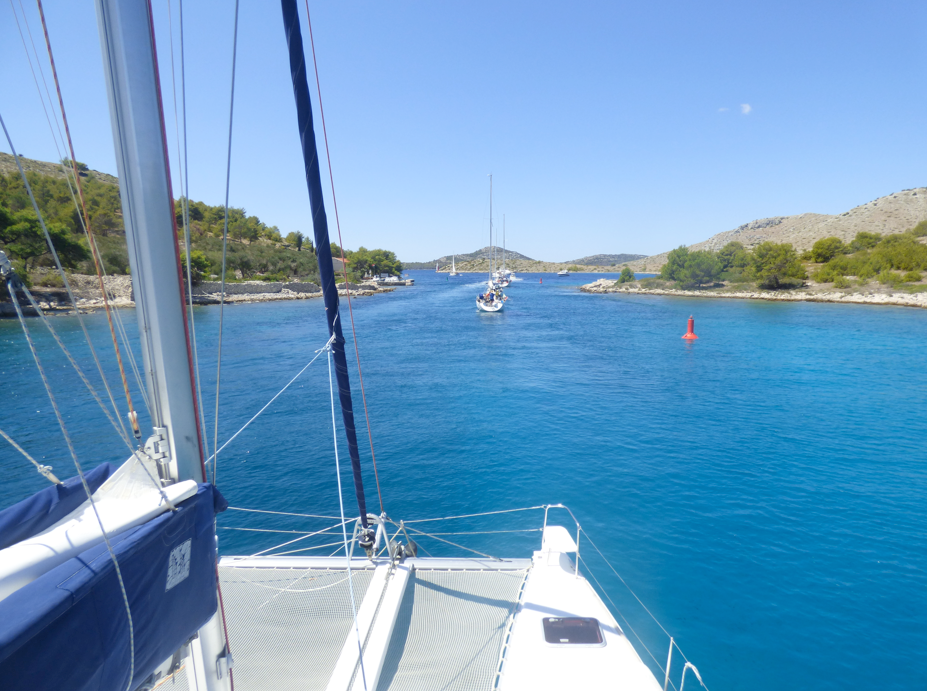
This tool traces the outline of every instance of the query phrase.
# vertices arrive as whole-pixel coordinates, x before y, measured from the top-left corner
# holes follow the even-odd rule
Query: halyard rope
[[[360,667],[364,689],[367,691],[367,684],[363,656],[364,652],[360,637],[355,597],[351,575],[351,553],[348,547],[348,542],[341,482],[337,437],[337,428],[335,414],[335,405],[331,361],[331,352],[332,338],[325,348],[327,355],[330,389],[333,439],[338,495],[346,563],[353,620],[357,641]]]
[[[127,402],[129,418],[132,425],[134,435],[137,440],[141,440],[141,433],[138,426],[137,417],[132,401],[114,325],[111,308],[108,299],[101,269],[101,258],[93,236],[89,217],[84,197],[72,141],[54,59],[42,3],[42,0],[36,0],[42,25],[53,77],[56,87],[63,124],[70,154],[73,171],[84,218],[86,223],[85,228],[90,249],[95,265],[111,335]]]
[[[228,205],[229,201],[232,145],[234,105],[236,62],[237,58],[237,36],[239,13],[239,0],[235,0],[233,42],[229,118],[224,216],[220,307],[217,354],[216,396],[215,401],[213,459],[218,455],[218,435],[222,342],[224,319],[225,291],[227,264],[228,218]],[[216,484],[217,468],[217,461],[213,466],[213,484]]]
[[[384,505],[378,475],[369,415],[367,407],[359,350],[354,321],[350,285],[348,281],[339,216],[331,163],[329,147],[322,100],[321,89],[308,4],[308,0],[306,0],[307,23],[308,27],[316,80],[321,120],[332,192],[332,198],[341,255],[342,267],[345,284],[345,293],[347,298],[360,385],[374,473],[381,513],[385,514]]]

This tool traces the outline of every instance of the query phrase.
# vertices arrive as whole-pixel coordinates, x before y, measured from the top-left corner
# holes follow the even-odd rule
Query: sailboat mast
[[[180,264],[180,257],[163,122],[163,113],[149,6],[145,0],[96,0],[97,12],[131,273],[154,437],[152,447],[157,454],[163,453],[162,466],[172,480],[206,481],[192,373],[192,362]]]
[[[489,234],[490,244],[489,267],[489,279],[491,283],[493,270],[492,261],[493,240],[492,215],[492,174],[490,174],[490,203]]]
[[[503,243],[502,260],[503,264],[502,269],[504,273],[506,269],[505,258],[505,214],[503,214]]]

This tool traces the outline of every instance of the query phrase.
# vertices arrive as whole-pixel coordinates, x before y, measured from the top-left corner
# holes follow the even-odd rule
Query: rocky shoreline
[[[600,294],[609,293],[631,295],[648,295],[682,297],[742,299],[799,302],[819,302],[853,304],[885,305],[927,308],[927,292],[913,293],[906,293],[882,287],[843,290],[830,289],[815,285],[802,289],[774,291],[757,289],[749,291],[718,289],[688,290],[665,288],[645,288],[636,283],[619,284],[612,279],[600,279],[592,283],[580,287],[581,292]]]
[[[235,304],[323,298],[321,287],[313,283],[295,282],[271,282],[249,281],[226,284],[225,304]],[[67,277],[77,303],[76,307],[83,313],[105,308],[97,276],[74,274]],[[64,288],[37,285],[30,290],[42,310],[50,314],[69,314],[75,311]],[[103,282],[110,297],[109,304],[114,307],[135,307],[130,276],[106,276]],[[193,287],[193,305],[208,305],[221,303],[221,282],[203,282]],[[347,283],[351,297],[366,297],[394,291],[394,287],[380,287],[371,283]],[[0,317],[16,317],[12,303],[2,302],[0,306]],[[23,304],[24,314],[34,314],[33,309]],[[342,286],[338,292],[339,296],[347,297],[347,290]]]

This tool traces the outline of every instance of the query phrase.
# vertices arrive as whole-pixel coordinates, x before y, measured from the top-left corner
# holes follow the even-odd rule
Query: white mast
[[[163,439],[167,444],[156,444],[155,452],[168,455],[170,479],[205,482],[191,373],[172,199],[161,114],[161,106],[148,3],[144,0],[97,0],[97,10],[131,272],[155,442]]]
[[[96,0],[96,5],[131,270],[154,433],[147,445],[171,480],[205,481],[192,380],[177,240],[162,118],[162,111],[148,0]],[[222,622],[218,610],[200,631],[190,647],[194,661],[190,677],[200,691],[227,691],[230,687],[230,662]]]
[[[492,283],[493,263],[493,239],[492,216],[492,174],[490,174],[490,203],[489,232],[490,244],[489,267],[489,282]]]
[[[503,249],[502,253],[503,265],[502,270],[504,274],[506,269],[505,258],[505,214],[503,214]]]

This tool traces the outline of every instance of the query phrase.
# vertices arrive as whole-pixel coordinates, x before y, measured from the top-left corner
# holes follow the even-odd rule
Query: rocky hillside
[[[66,176],[60,164],[30,159],[20,155],[20,160],[26,172],[35,172],[55,178],[64,179]],[[11,154],[0,152],[0,175],[12,173],[19,174],[15,159]],[[118,179],[114,176],[94,170],[90,170],[81,173],[82,178],[92,176],[99,181],[111,184],[118,184]]]
[[[927,188],[915,188],[891,194],[856,207],[839,215],[826,215],[812,213],[756,220],[734,229],[717,234],[705,241],[688,246],[693,250],[718,250],[730,241],[740,241],[748,250],[765,241],[791,243],[799,252],[808,249],[820,238],[835,236],[848,243],[861,231],[889,234],[901,233],[927,218]],[[639,272],[656,272],[665,264],[668,251],[663,253],[629,262],[631,268]]]
[[[635,260],[645,258],[647,255],[631,254],[597,254],[573,260],[569,264],[596,266],[613,266],[620,265]]]
[[[610,272],[615,273],[620,270],[610,266],[592,265],[580,265],[572,263],[564,263],[544,262],[536,260],[524,260],[516,259],[510,260],[506,258],[506,268],[517,273],[555,273],[565,269],[575,273],[581,273]],[[489,259],[480,259],[473,261],[463,262],[457,261],[456,266],[458,272],[469,273],[486,273],[489,269]],[[440,266],[440,271],[445,272],[450,271],[450,263]]]

